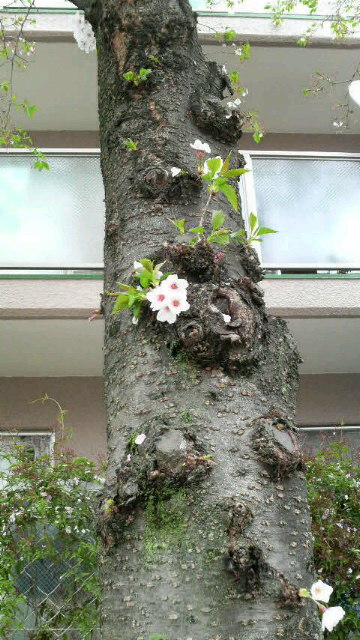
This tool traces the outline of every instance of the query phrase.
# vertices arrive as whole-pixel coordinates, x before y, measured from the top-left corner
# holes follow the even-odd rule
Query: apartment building
[[[316,99],[304,96],[303,88],[309,86],[312,72],[336,73],[339,79],[349,78],[359,62],[360,40],[358,36],[335,44],[326,25],[321,28],[308,48],[300,48],[295,44],[310,22],[306,13],[289,14],[281,27],[275,27],[261,2],[244,1],[235,13],[229,13],[225,2],[193,1],[193,6],[198,12],[198,30],[206,54],[230,71],[237,70],[249,92],[244,101],[244,109],[258,111],[267,133],[260,145],[255,144],[250,133],[245,133],[238,144],[253,170],[240,185],[245,216],[256,210],[262,223],[280,231],[263,244],[261,258],[267,276],[262,284],[269,312],[286,318],[297,340],[303,357],[297,418],[309,444],[317,446],[322,432],[332,435],[336,426],[356,446],[360,421],[360,255],[358,251],[360,186],[360,107],[352,103],[354,114],[345,133],[333,124],[343,117],[334,112],[334,104],[346,98],[346,85],[337,85],[331,93],[321,92]],[[104,207],[99,161],[96,83],[96,55],[81,52],[73,39],[74,6],[64,0],[37,0],[36,23],[29,28],[28,35],[37,42],[35,56],[26,72],[16,75],[16,93],[40,107],[29,127],[35,144],[46,151],[52,171],[39,173],[32,169],[29,154],[16,150],[0,150],[0,427],[4,439],[15,431],[37,448],[51,445],[57,410],[54,403],[32,403],[46,394],[68,410],[67,424],[72,433],[69,443],[76,453],[95,459],[105,453],[105,418],[103,404],[102,363],[103,321],[99,318],[90,324],[87,320],[92,310],[99,307],[102,284],[102,254]],[[251,60],[241,63],[231,44],[225,47],[215,33],[233,28],[237,45],[248,41],[252,46]],[[14,2],[7,11],[22,11]],[[322,23],[322,14],[311,18]]]

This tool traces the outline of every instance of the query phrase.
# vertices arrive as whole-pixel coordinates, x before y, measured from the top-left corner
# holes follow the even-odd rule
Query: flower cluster
[[[153,311],[158,311],[157,316],[157,320],[161,322],[167,322],[171,325],[176,321],[178,314],[189,309],[190,306],[186,299],[188,283],[185,279],[181,279],[175,274],[167,277],[156,287],[151,290],[147,293],[146,298],[151,302],[150,306]]]
[[[86,21],[83,14],[78,11],[75,15],[74,31],[73,34],[79,48],[87,53],[96,50],[96,41],[95,36],[90,23]]]
[[[300,597],[311,598],[317,605],[322,614],[322,631],[328,630],[330,633],[340,621],[341,621],[345,614],[344,609],[340,606],[326,608],[322,603],[328,603],[334,588],[320,580],[319,580],[311,586],[310,592],[306,589],[300,589],[299,592]]]

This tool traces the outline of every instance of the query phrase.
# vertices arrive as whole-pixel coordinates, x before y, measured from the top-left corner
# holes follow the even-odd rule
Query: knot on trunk
[[[201,90],[197,90],[191,97],[191,110],[195,121],[200,130],[211,133],[211,136],[224,143],[234,143],[242,136],[242,129],[244,122],[243,116],[237,111],[232,111],[230,116],[227,109],[225,108],[220,99],[212,97],[204,97]]]
[[[260,460],[266,465],[271,467],[274,479],[290,475],[296,470],[303,468],[303,456],[301,451],[295,434],[288,423],[282,419],[276,420],[269,418],[263,418],[252,423],[253,431],[252,445]]]
[[[168,171],[164,168],[160,166],[150,166],[145,169],[139,176],[138,183],[144,196],[150,197],[154,197],[163,192],[167,185],[170,178]]]
[[[173,245],[165,246],[165,258],[174,265],[174,270],[182,274],[186,277],[196,280],[198,282],[206,282],[213,279],[217,270],[218,273],[220,268],[216,263],[214,253],[209,245],[198,243],[193,247],[183,243]]]
[[[234,368],[240,365],[250,365],[259,357],[262,347],[262,338],[263,332],[261,311],[253,305],[250,293],[245,300],[245,295],[231,286],[216,288],[213,284],[210,289],[205,285],[194,284],[189,291],[188,298],[190,305],[190,311],[185,316],[179,318],[176,325],[180,344],[190,356],[203,365],[208,365],[215,362],[219,364],[228,365]],[[185,317],[191,315],[191,319]]]
[[[253,247],[244,244],[240,244],[238,248],[241,264],[247,274],[253,282],[258,282],[262,280],[266,271],[261,267],[258,255],[256,251]]]
[[[264,559],[262,550],[256,545],[245,542],[238,542],[235,546],[229,547],[227,559],[227,569],[233,574],[238,585],[241,590],[246,592],[245,595],[246,598],[251,598],[257,595],[261,587],[262,577],[264,573],[267,569],[267,565]]]
[[[152,420],[141,426],[146,435],[146,440],[135,450],[130,444],[120,465],[116,470],[116,478],[111,486],[105,487],[101,500],[101,513],[98,524],[99,532],[105,544],[106,553],[124,533],[124,528],[132,524],[137,508],[146,506],[151,501],[156,502],[167,498],[174,492],[200,481],[209,474],[214,464],[211,455],[206,455],[206,448],[196,440],[195,436],[178,429],[170,429],[164,426],[161,416]]]
[[[179,204],[188,204],[197,199],[202,187],[201,182],[196,174],[186,173],[173,177],[168,169],[159,165],[153,165],[148,167],[140,173],[136,180],[137,186],[144,197],[149,198],[153,198],[162,203],[170,203],[175,201]]]
[[[117,504],[119,508],[125,509],[135,501],[141,500],[151,489],[172,486],[179,487],[198,480],[208,473],[213,465],[211,456],[207,456],[204,447],[196,441],[194,437],[184,433],[179,429],[171,429],[162,427],[159,432],[156,427],[158,420],[142,426],[147,436],[144,442],[135,452],[126,454],[121,465],[117,470]]]

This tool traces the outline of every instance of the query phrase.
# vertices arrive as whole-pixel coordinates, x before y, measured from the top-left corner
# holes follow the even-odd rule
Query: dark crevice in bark
[[[187,0],[103,0],[89,16],[96,30],[99,67],[99,111],[103,174],[106,198],[105,289],[115,290],[117,281],[130,282],[133,262],[144,257],[167,263],[165,268],[189,279],[189,311],[180,315],[174,326],[160,324],[149,310],[145,310],[137,327],[132,326],[130,314],[111,315],[112,301],[105,295],[105,380],[108,427],[109,463],[99,525],[104,540],[102,640],[146,638],[152,633],[162,633],[169,640],[277,640],[318,640],[321,636],[315,607],[298,599],[297,589],[311,584],[312,556],[309,514],[294,421],[299,355],[283,320],[267,317],[259,284],[263,273],[253,248],[227,247],[221,260],[205,244],[190,248],[168,220],[186,218],[188,226],[196,226],[208,195],[196,173],[196,161],[190,144],[197,137],[209,142],[213,155],[225,158],[232,149],[232,167],[242,162],[235,145],[241,134],[241,117],[227,118],[221,100],[228,87],[223,71],[204,59],[196,34],[196,20]],[[122,77],[126,71],[138,72],[141,67],[152,69],[148,80],[136,88]],[[215,205],[225,211],[229,228],[238,229],[242,224],[241,216],[230,208],[223,197]],[[123,142],[130,137],[138,144],[138,151],[127,150]],[[134,436],[145,433],[146,441],[134,449]],[[180,167],[187,174],[172,178],[172,166]]]

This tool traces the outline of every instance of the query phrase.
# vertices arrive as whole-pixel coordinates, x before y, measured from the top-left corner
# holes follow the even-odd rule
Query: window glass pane
[[[277,234],[267,236],[261,246],[263,263],[283,264],[310,263],[315,265],[326,264],[353,264],[359,266],[360,260],[358,239],[360,232],[360,161],[319,159],[259,158],[254,157],[253,168],[258,216],[262,224],[277,230]]]
[[[0,155],[0,266],[48,267],[63,267],[99,265],[103,262],[104,193],[98,156],[48,156],[51,169],[40,172],[32,168],[33,160],[30,156],[9,155]]]
[[[2,435],[0,431],[0,472],[6,473],[11,465],[16,461],[12,459],[11,455],[15,448],[19,446],[25,449],[30,460],[45,455],[51,455],[51,438],[48,434],[40,435],[23,434],[9,435]],[[1,477],[0,482],[0,490],[5,486],[6,482]]]

